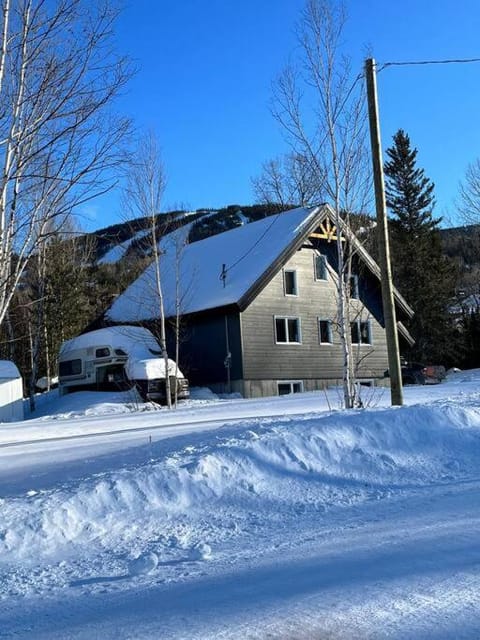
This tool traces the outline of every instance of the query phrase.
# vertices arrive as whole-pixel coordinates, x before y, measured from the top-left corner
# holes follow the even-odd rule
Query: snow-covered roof
[[[258,289],[288,259],[304,240],[324,219],[334,214],[328,204],[315,207],[292,209],[189,244],[187,240],[189,229],[187,225],[163,237],[159,244],[160,259],[159,266],[165,316],[172,317],[176,314],[176,300],[182,315],[213,309],[235,304],[244,309]],[[107,321],[115,323],[139,322],[158,318],[160,306],[157,284],[156,265],[154,261],[114,302],[105,315]],[[381,278],[380,268],[358,240],[350,228],[344,225],[342,231],[354,245],[358,254],[376,277]],[[413,311],[398,290],[394,289],[396,303],[408,317],[413,316]],[[413,343],[413,339],[409,335],[407,339]]]
[[[286,251],[314,227],[323,207],[299,208],[268,217],[190,244],[185,244],[185,231],[180,229],[163,237],[160,243],[161,258],[160,262],[161,282],[166,316],[175,316],[175,299],[180,298],[180,312],[186,314],[238,303],[252,287]],[[159,300],[156,283],[156,263],[152,263],[116,300],[106,314],[109,321],[117,322],[135,322],[159,317]],[[179,295],[175,295],[177,282]]]
[[[5,360],[0,360],[0,379],[16,379],[21,377],[19,371],[17,367],[13,362]]]

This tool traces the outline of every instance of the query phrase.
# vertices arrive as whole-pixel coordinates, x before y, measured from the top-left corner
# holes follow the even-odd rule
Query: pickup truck
[[[446,376],[446,371],[444,366],[440,365],[426,365],[418,363],[407,363],[403,362],[401,366],[402,380],[402,385],[415,384],[439,384]],[[385,373],[385,377],[389,377],[388,369]]]

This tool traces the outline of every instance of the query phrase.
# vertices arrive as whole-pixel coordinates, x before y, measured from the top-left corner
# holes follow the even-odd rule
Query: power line
[[[452,59],[434,60],[412,61],[397,61],[387,62],[382,64],[378,71],[379,72],[390,66],[408,66],[431,65],[456,64],[475,63],[480,62],[480,58],[468,58],[464,59]]]
[[[223,264],[222,272],[219,278],[225,281],[227,273],[233,269],[236,266],[252,252],[254,248],[258,245],[275,223],[283,212],[283,211],[274,215],[271,222],[260,236],[248,250],[235,262],[231,266],[227,267]]]

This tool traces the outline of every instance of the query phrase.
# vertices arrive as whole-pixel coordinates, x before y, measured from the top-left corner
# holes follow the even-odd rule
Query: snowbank
[[[408,387],[404,395],[411,406],[350,411],[331,410],[339,390],[253,400],[220,400],[203,389],[176,411],[143,411],[144,405],[123,394],[78,393],[59,398],[49,393],[41,411],[52,415],[0,428],[0,627],[5,637],[125,640],[132,637],[204,640],[266,637],[298,637],[298,629],[307,629],[305,637],[361,637],[382,638],[479,637],[480,578],[477,571],[480,554],[478,457],[480,453],[480,372],[463,372],[434,387]],[[377,394],[376,403],[389,401]]]
[[[281,505],[282,518],[294,517],[299,504],[320,514],[331,508],[380,497],[394,490],[468,476],[477,472],[480,452],[480,409],[476,406],[462,408],[448,402],[435,405],[364,411],[270,421],[250,420],[222,435],[205,435],[198,446],[183,445],[165,455],[161,443],[153,443],[146,453],[144,463],[130,468],[121,468],[47,491],[32,491],[30,495],[1,501],[2,521],[0,527],[0,563],[4,565],[35,564],[40,561],[82,556],[94,547],[101,553],[129,554],[132,548],[139,552],[144,550],[152,539],[167,540],[182,527],[184,544],[197,544],[207,539],[217,543],[251,512],[256,512],[259,522],[276,519]]]

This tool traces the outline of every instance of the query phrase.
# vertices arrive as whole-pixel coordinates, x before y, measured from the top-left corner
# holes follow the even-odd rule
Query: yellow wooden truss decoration
[[[330,242],[337,239],[337,229],[336,225],[332,224],[331,220],[327,217],[324,221],[321,222],[317,230],[311,233],[309,237],[326,240]],[[341,240],[343,241],[346,239],[342,237]]]

